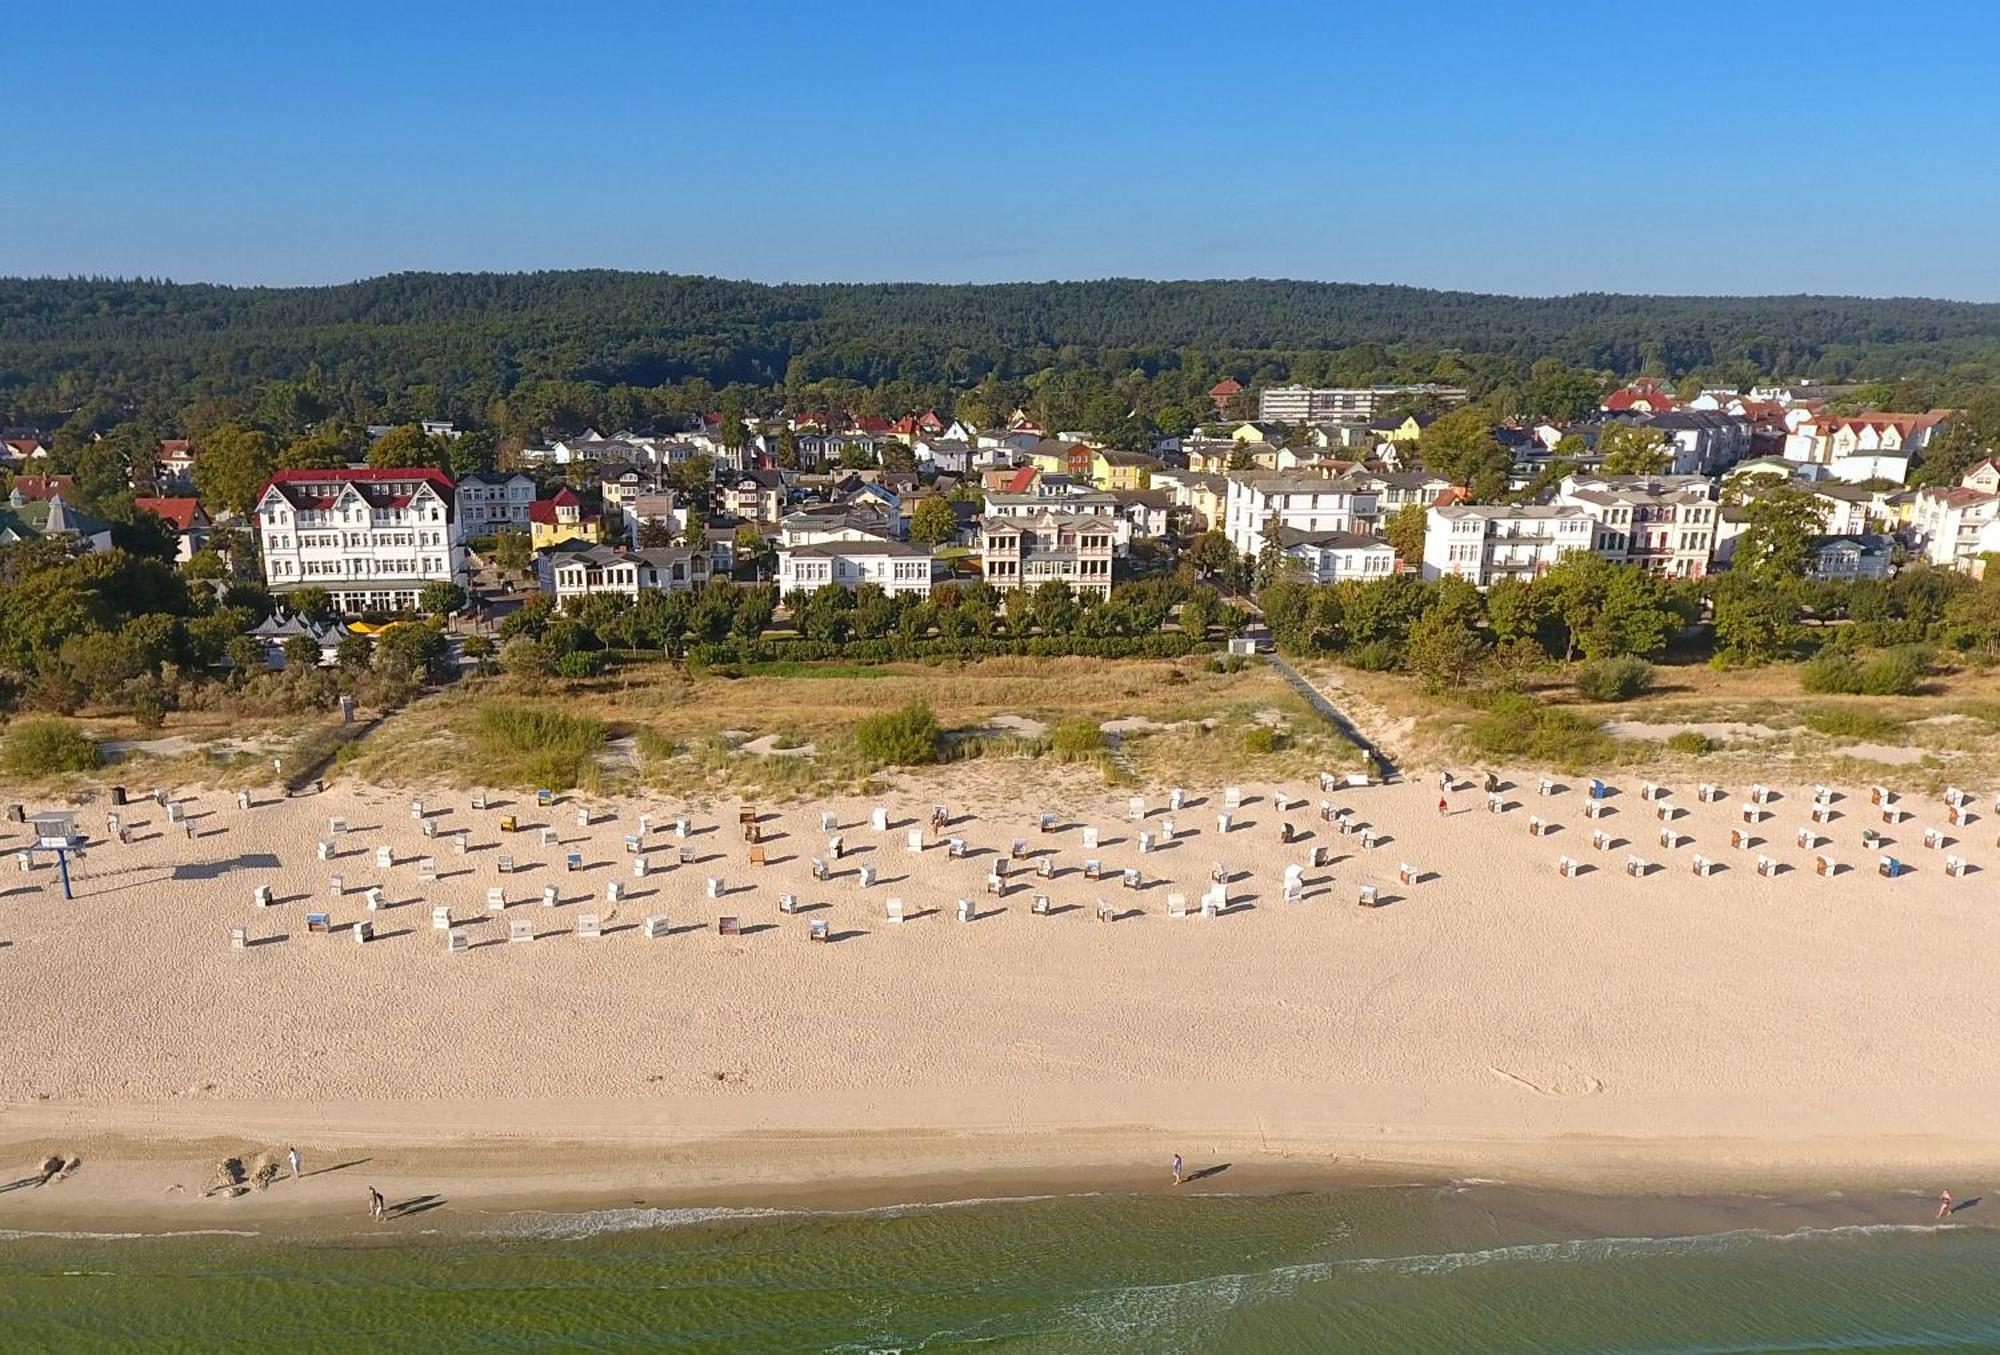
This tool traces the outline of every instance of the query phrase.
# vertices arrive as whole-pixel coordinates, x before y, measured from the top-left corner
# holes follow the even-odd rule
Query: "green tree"
[[[468,599],[466,590],[455,582],[439,580],[426,585],[419,594],[418,609],[424,614],[441,618],[461,610],[466,606]]]
[[[1583,550],[1566,554],[1531,586],[1545,598],[1549,614],[1562,628],[1565,659],[1607,657],[1620,654],[1655,655],[1662,651],[1681,621],[1661,581],[1642,569],[1613,563]]]
[[[276,458],[277,468],[288,470],[315,469],[323,470],[345,468],[358,452],[357,440],[336,429],[321,429],[288,443]]]
[[[456,479],[463,479],[473,474],[493,472],[498,463],[498,437],[493,431],[482,429],[467,430],[450,441],[446,453],[449,473]]]
[[[505,577],[521,579],[526,578],[533,556],[533,549],[530,537],[525,533],[517,531],[503,531],[496,536],[489,556],[494,566]]]
[[[440,461],[436,444],[422,429],[420,425],[412,423],[393,427],[372,443],[366,454],[367,466],[380,469],[389,469],[436,466]]]
[[[1382,524],[1381,533],[1386,542],[1393,547],[1398,559],[1406,565],[1414,566],[1422,562],[1427,526],[1428,509],[1423,504],[1413,503],[1402,506]]]
[[[204,437],[194,465],[194,476],[199,495],[210,504],[241,515],[250,512],[274,470],[274,450],[270,435],[260,430],[225,424]]]
[[[1478,408],[1464,407],[1439,417],[1421,432],[1417,445],[1425,467],[1431,472],[1467,489],[1472,498],[1483,501],[1496,498],[1504,491],[1513,460],[1496,439],[1490,418]]]
[[[1802,579],[1812,564],[1811,540],[1823,530],[1826,508],[1811,491],[1788,482],[1746,500],[1739,509],[1746,523],[1739,534],[1730,569],[1767,584]]]
[[[293,635],[286,640],[283,646],[283,654],[287,667],[312,668],[317,667],[321,659],[321,651],[318,643],[306,635]]]
[[[1478,631],[1466,622],[1458,609],[1447,606],[1434,606],[1419,617],[1410,630],[1404,650],[1404,664],[1420,677],[1425,691],[1430,694],[1462,690],[1470,685],[1486,656],[1486,647]]]
[[[334,610],[331,594],[326,588],[318,586],[306,586],[294,590],[286,595],[286,601],[291,614],[314,621],[324,621],[332,618]]]
[[[1604,426],[1599,435],[1598,446],[1603,473],[1611,475],[1654,475],[1666,471],[1672,464],[1672,455],[1658,430],[1639,424],[1612,422]]]
[[[954,539],[957,533],[957,520],[949,502],[942,497],[932,496],[920,500],[913,511],[908,531],[911,540],[934,548],[942,546]]]
[[[1210,579],[1226,575],[1237,563],[1237,553],[1225,533],[1211,529],[1201,533],[1190,542],[1183,557],[1196,579]]]

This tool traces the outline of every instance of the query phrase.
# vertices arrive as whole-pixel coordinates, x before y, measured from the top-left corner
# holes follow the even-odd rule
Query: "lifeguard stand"
[[[67,810],[48,810],[29,816],[28,822],[34,835],[34,844],[28,848],[28,853],[52,852],[56,857],[65,900],[73,899],[69,867],[70,856],[82,857],[84,840],[76,831],[74,813]]]

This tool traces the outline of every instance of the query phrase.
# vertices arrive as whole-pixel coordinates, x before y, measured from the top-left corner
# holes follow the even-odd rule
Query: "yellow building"
[[[1420,438],[1424,425],[1415,414],[1405,416],[1399,423],[1389,424],[1385,420],[1383,424],[1370,426],[1371,430],[1378,438],[1397,443],[1414,442]]]
[[[1150,487],[1150,473],[1160,465],[1157,460],[1143,453],[1098,449],[1093,452],[1091,463],[1091,481],[1096,488],[1107,491],[1128,490],[1143,490]]]
[[[572,539],[596,543],[601,539],[602,519],[601,514],[586,512],[580,498],[571,489],[563,488],[550,499],[538,500],[530,505],[531,545],[539,551]]]

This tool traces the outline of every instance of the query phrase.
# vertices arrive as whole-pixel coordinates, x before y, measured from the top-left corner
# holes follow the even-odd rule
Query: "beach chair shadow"
[[[602,936],[610,936],[626,931],[638,929],[641,924],[635,921],[604,927],[601,932]]]
[[[905,918],[906,922],[916,921],[928,917],[936,915],[939,910],[935,906],[906,913]]]
[[[777,930],[777,923],[758,923],[741,927],[739,935],[746,937],[770,931]]]
[[[825,939],[826,943],[831,944],[865,936],[869,934],[867,930],[858,928],[852,928],[836,932],[829,932]]]

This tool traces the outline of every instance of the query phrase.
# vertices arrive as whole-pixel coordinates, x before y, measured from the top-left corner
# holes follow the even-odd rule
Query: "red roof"
[[[193,448],[192,440],[187,439],[162,439],[158,447],[158,455],[162,457],[177,456],[191,456]]]
[[[1658,413],[1672,410],[1676,404],[1673,398],[1654,386],[1640,387],[1634,385],[1613,392],[1602,401],[1602,408],[1613,413],[1629,410],[1641,403],[1646,404],[1652,412]]]
[[[282,470],[274,473],[266,488],[278,490],[295,508],[313,506],[301,500],[333,498],[330,486],[351,485],[374,507],[405,507],[411,500],[415,492],[393,493],[393,486],[424,484],[440,496],[449,515],[455,510],[453,481],[449,475],[434,467],[364,468]]]
[[[1032,487],[1039,472],[1033,466],[1018,468],[1007,482],[1004,493],[1025,493]]]
[[[1238,394],[1245,388],[1233,378],[1226,377],[1210,388],[1208,393],[1213,397],[1224,398]]]
[[[12,485],[26,500],[36,502],[44,501],[60,493],[68,493],[74,489],[74,476],[67,474],[33,476],[27,475],[16,477]]]
[[[560,488],[550,499],[537,500],[529,505],[530,521],[553,526],[557,521],[557,507],[582,509],[582,499],[568,487]],[[579,512],[579,520],[586,522],[597,520],[598,515]]]
[[[883,433],[891,430],[891,426],[887,420],[879,416],[869,415],[855,417],[853,424],[857,430],[867,433]]]
[[[193,528],[202,512],[199,500],[193,497],[136,497],[133,502],[136,508],[151,512],[185,532]]]

